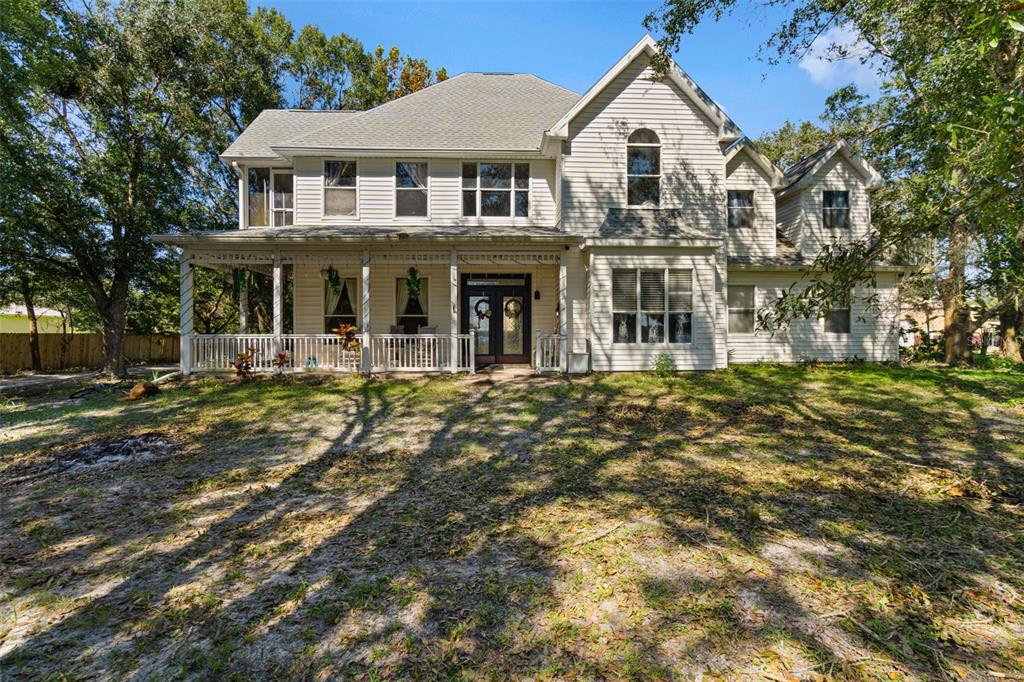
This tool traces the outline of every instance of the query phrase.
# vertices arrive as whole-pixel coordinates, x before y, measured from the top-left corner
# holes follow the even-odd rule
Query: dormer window
[[[850,228],[849,191],[824,190],[823,195],[823,225],[825,229],[842,229],[846,230]]]
[[[644,207],[658,207],[660,203],[660,179],[661,175],[660,140],[656,133],[650,129],[642,128],[634,131],[627,140],[627,201],[629,206]]]

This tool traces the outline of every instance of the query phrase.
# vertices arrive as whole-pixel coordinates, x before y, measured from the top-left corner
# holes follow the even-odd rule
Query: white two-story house
[[[275,356],[287,367],[367,371],[470,371],[487,364],[532,363],[538,370],[575,372],[649,369],[659,356],[668,355],[679,370],[709,370],[743,362],[897,358],[897,268],[880,267],[871,293],[879,305],[834,311],[827,319],[801,319],[775,334],[756,328],[757,310],[800,280],[823,244],[865,236],[870,227],[870,194],[882,183],[877,173],[841,143],[823,149],[784,172],[759,152],[715,103],[677,66],[659,80],[650,65],[657,44],[646,36],[582,96],[528,74],[466,73],[367,111],[263,111],[221,156],[238,173],[238,230],[160,236],[159,241],[181,248],[182,364],[185,371],[228,369],[236,354],[253,348],[257,368],[269,369]],[[273,330],[250,334],[244,287],[238,334],[207,336],[192,333],[192,274],[195,267],[252,271],[273,280]]]

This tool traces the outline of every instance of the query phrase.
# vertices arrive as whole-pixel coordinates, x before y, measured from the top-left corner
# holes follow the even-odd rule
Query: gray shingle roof
[[[291,137],[308,133],[349,118],[361,112],[340,110],[332,111],[315,111],[288,109],[270,109],[261,112],[221,155],[225,157],[263,158],[274,159],[281,158],[269,147]]]
[[[787,187],[791,186],[800,181],[815,165],[820,160],[825,156],[832,152],[838,143],[831,143],[826,145],[795,163],[784,171],[785,178],[787,182]]]
[[[543,133],[580,99],[577,94],[529,74],[465,73],[367,111],[289,138],[279,137],[274,145],[284,148],[325,149],[454,149],[535,150],[540,147]]]
[[[713,235],[696,230],[688,226],[693,217],[681,209],[639,208],[611,208],[608,212],[598,231],[601,238],[677,239],[693,238],[700,239],[719,239]]]

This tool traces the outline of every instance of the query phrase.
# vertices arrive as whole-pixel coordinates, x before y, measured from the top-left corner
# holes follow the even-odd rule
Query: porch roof
[[[681,209],[661,208],[610,208],[598,231],[598,236],[603,239],[653,240],[694,240],[707,242],[722,241],[722,237],[690,227],[692,216]]]
[[[183,247],[240,244],[248,245],[267,244],[280,244],[325,243],[348,244],[404,242],[466,242],[483,243],[506,242],[526,242],[552,244],[578,244],[583,238],[554,228],[515,226],[436,226],[430,225],[402,226],[326,225],[321,226],[263,228],[156,235],[152,238],[159,243]]]

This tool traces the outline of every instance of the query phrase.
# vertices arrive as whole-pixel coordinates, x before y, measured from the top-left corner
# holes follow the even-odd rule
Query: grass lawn
[[[662,379],[648,374],[494,382],[440,377],[411,380],[299,377],[239,384],[206,377],[135,403],[102,394],[76,402],[40,397],[0,405],[0,677],[180,679],[470,678],[497,679],[691,678],[758,679],[1023,679],[1024,656],[1024,373],[847,367],[752,367]],[[131,435],[134,453],[112,447]]]

